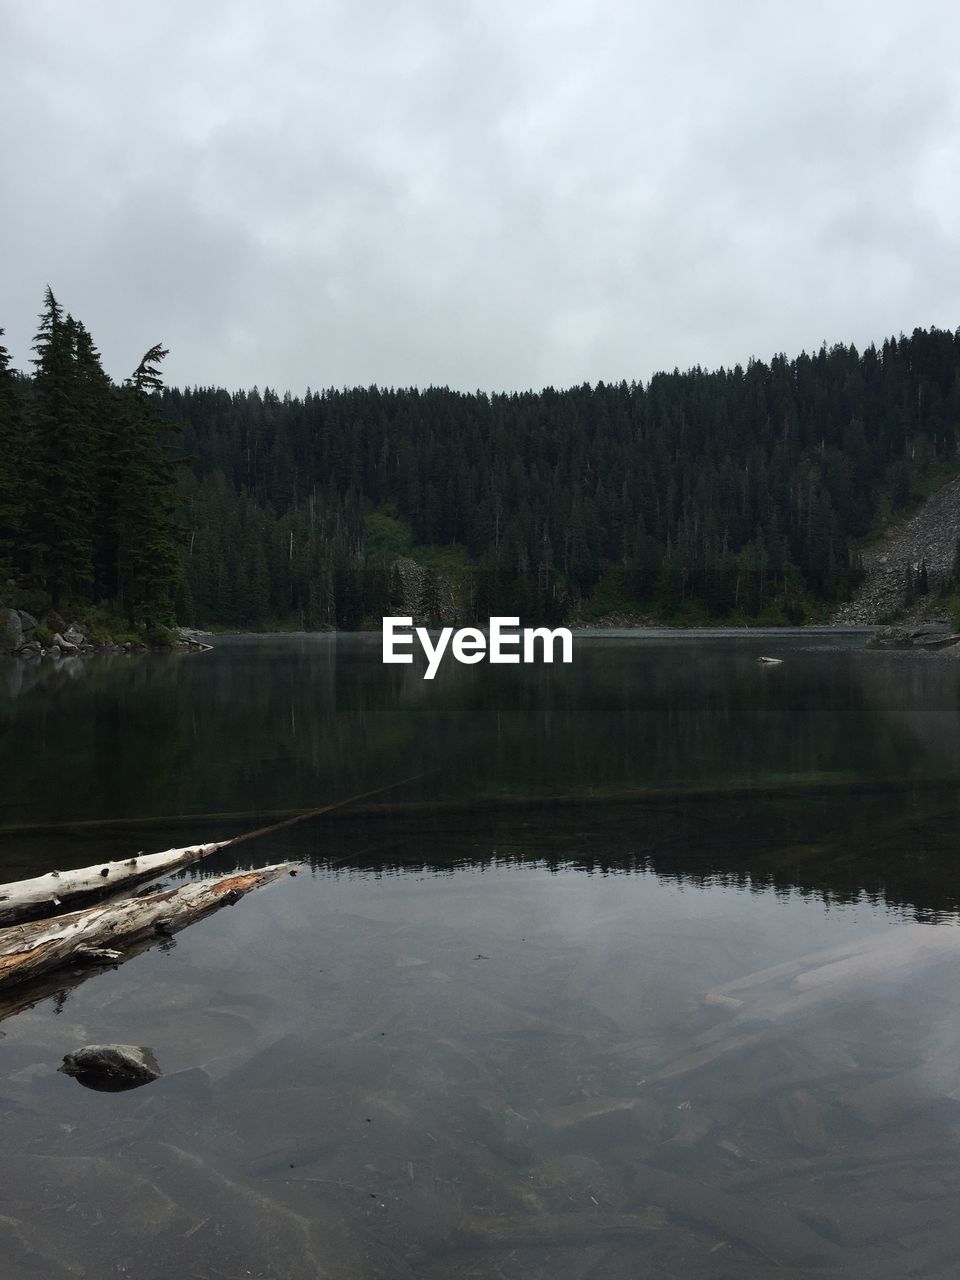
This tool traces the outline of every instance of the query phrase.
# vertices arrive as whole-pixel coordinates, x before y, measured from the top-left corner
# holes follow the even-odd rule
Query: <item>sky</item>
[[[494,391],[649,378],[658,369],[725,366],[842,341],[863,345],[919,326],[960,326],[960,8],[938,0],[668,0],[203,0],[32,1],[0,10],[0,174],[0,319],[15,365],[26,369],[45,285],[93,334],[111,376],[124,378],[155,341],[168,346],[167,384],[273,388],[436,385]]]

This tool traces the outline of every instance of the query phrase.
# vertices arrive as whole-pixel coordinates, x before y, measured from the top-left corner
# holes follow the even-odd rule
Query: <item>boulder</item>
[[[58,644],[54,643],[45,651],[48,655],[56,659],[61,658],[61,650]]]
[[[60,614],[54,610],[50,610],[46,615],[43,621],[46,628],[53,633],[62,632],[67,629],[67,624]]]
[[[9,608],[5,608],[0,611],[0,653],[11,653],[17,650],[23,642],[23,630],[20,618],[17,611]]]
[[[32,639],[21,645],[17,652],[19,656],[28,658],[39,657],[41,654],[41,646],[38,640]]]
[[[86,642],[87,637],[85,629],[77,623],[71,623],[69,627],[63,634],[64,640],[75,647],[79,647]]]
[[[77,652],[78,646],[59,633],[53,637],[53,647],[58,647],[63,654],[72,654]]]
[[[80,1084],[95,1090],[117,1092],[139,1087],[157,1079],[162,1073],[152,1050],[144,1046],[115,1044],[111,1045],[87,1045],[65,1056],[59,1071],[75,1078]]]
[[[21,623],[22,630],[25,635],[35,629],[37,625],[37,620],[30,614],[23,610],[17,610]]]

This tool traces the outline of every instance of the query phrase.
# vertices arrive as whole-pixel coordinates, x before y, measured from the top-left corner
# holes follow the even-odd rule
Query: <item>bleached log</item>
[[[304,812],[298,812],[277,822],[218,842],[171,849],[147,856],[141,852],[132,858],[64,872],[55,871],[32,879],[0,885],[0,926],[57,914],[62,910],[108,896],[115,897],[122,888],[188,865],[218,850],[234,846],[311,820],[426,776],[420,774]]]
[[[283,863],[251,871],[202,880],[149,895],[103,904],[48,920],[27,923],[0,929],[0,989],[30,981],[72,962],[116,963],[115,953],[152,938],[175,933],[222,906],[234,904],[247,892],[298,870],[298,863]]]
[[[67,871],[55,871],[33,878],[0,885],[0,926],[66,911],[85,901],[114,894],[117,890],[187,866],[228,845],[232,841],[221,841],[175,848],[151,854],[138,853],[130,859],[103,863]]]

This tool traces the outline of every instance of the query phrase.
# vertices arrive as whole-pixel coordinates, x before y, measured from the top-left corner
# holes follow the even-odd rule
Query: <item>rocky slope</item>
[[[395,602],[394,611],[397,616],[413,616],[416,625],[428,624],[429,620],[424,613],[425,598],[430,594],[428,583],[429,572],[426,567],[409,557],[401,557],[393,562],[392,571],[399,580],[401,598]],[[453,582],[443,574],[434,574],[433,588],[435,592],[439,619],[442,625],[455,624],[460,618],[461,610]]]
[[[937,490],[913,516],[885,533],[881,539],[863,553],[865,578],[851,600],[840,606],[831,621],[843,624],[874,624],[887,621],[900,613],[907,622],[924,622],[944,615],[944,601],[938,590],[950,573],[960,532],[960,479],[955,479]],[[916,575],[925,560],[929,589],[927,595],[918,595],[909,607],[905,608],[907,571]]]

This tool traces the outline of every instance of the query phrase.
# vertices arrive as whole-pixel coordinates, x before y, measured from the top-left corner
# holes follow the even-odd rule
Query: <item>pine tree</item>
[[[115,578],[115,548],[109,540],[110,521],[107,507],[111,461],[110,453],[119,406],[114,387],[102,367],[99,352],[91,336],[82,323],[76,321],[74,342],[75,372],[74,402],[77,420],[90,450],[88,482],[93,504],[88,519],[92,535],[93,599],[108,600],[111,585]]]
[[[132,622],[150,628],[173,623],[173,596],[182,572],[181,532],[178,526],[176,484],[178,461],[170,440],[173,426],[160,415],[159,395],[162,385],[159,367],[167,352],[159,343],[150,348],[121,392],[112,481],[108,491],[111,505],[111,533],[116,552],[115,597],[123,606]]]
[[[93,581],[91,512],[94,508],[94,442],[91,423],[84,418],[80,408],[76,353],[77,325],[62,310],[48,286],[35,343],[34,409],[33,422],[36,441],[36,463],[44,487],[31,514],[33,563],[56,608],[73,596],[80,595]]]

